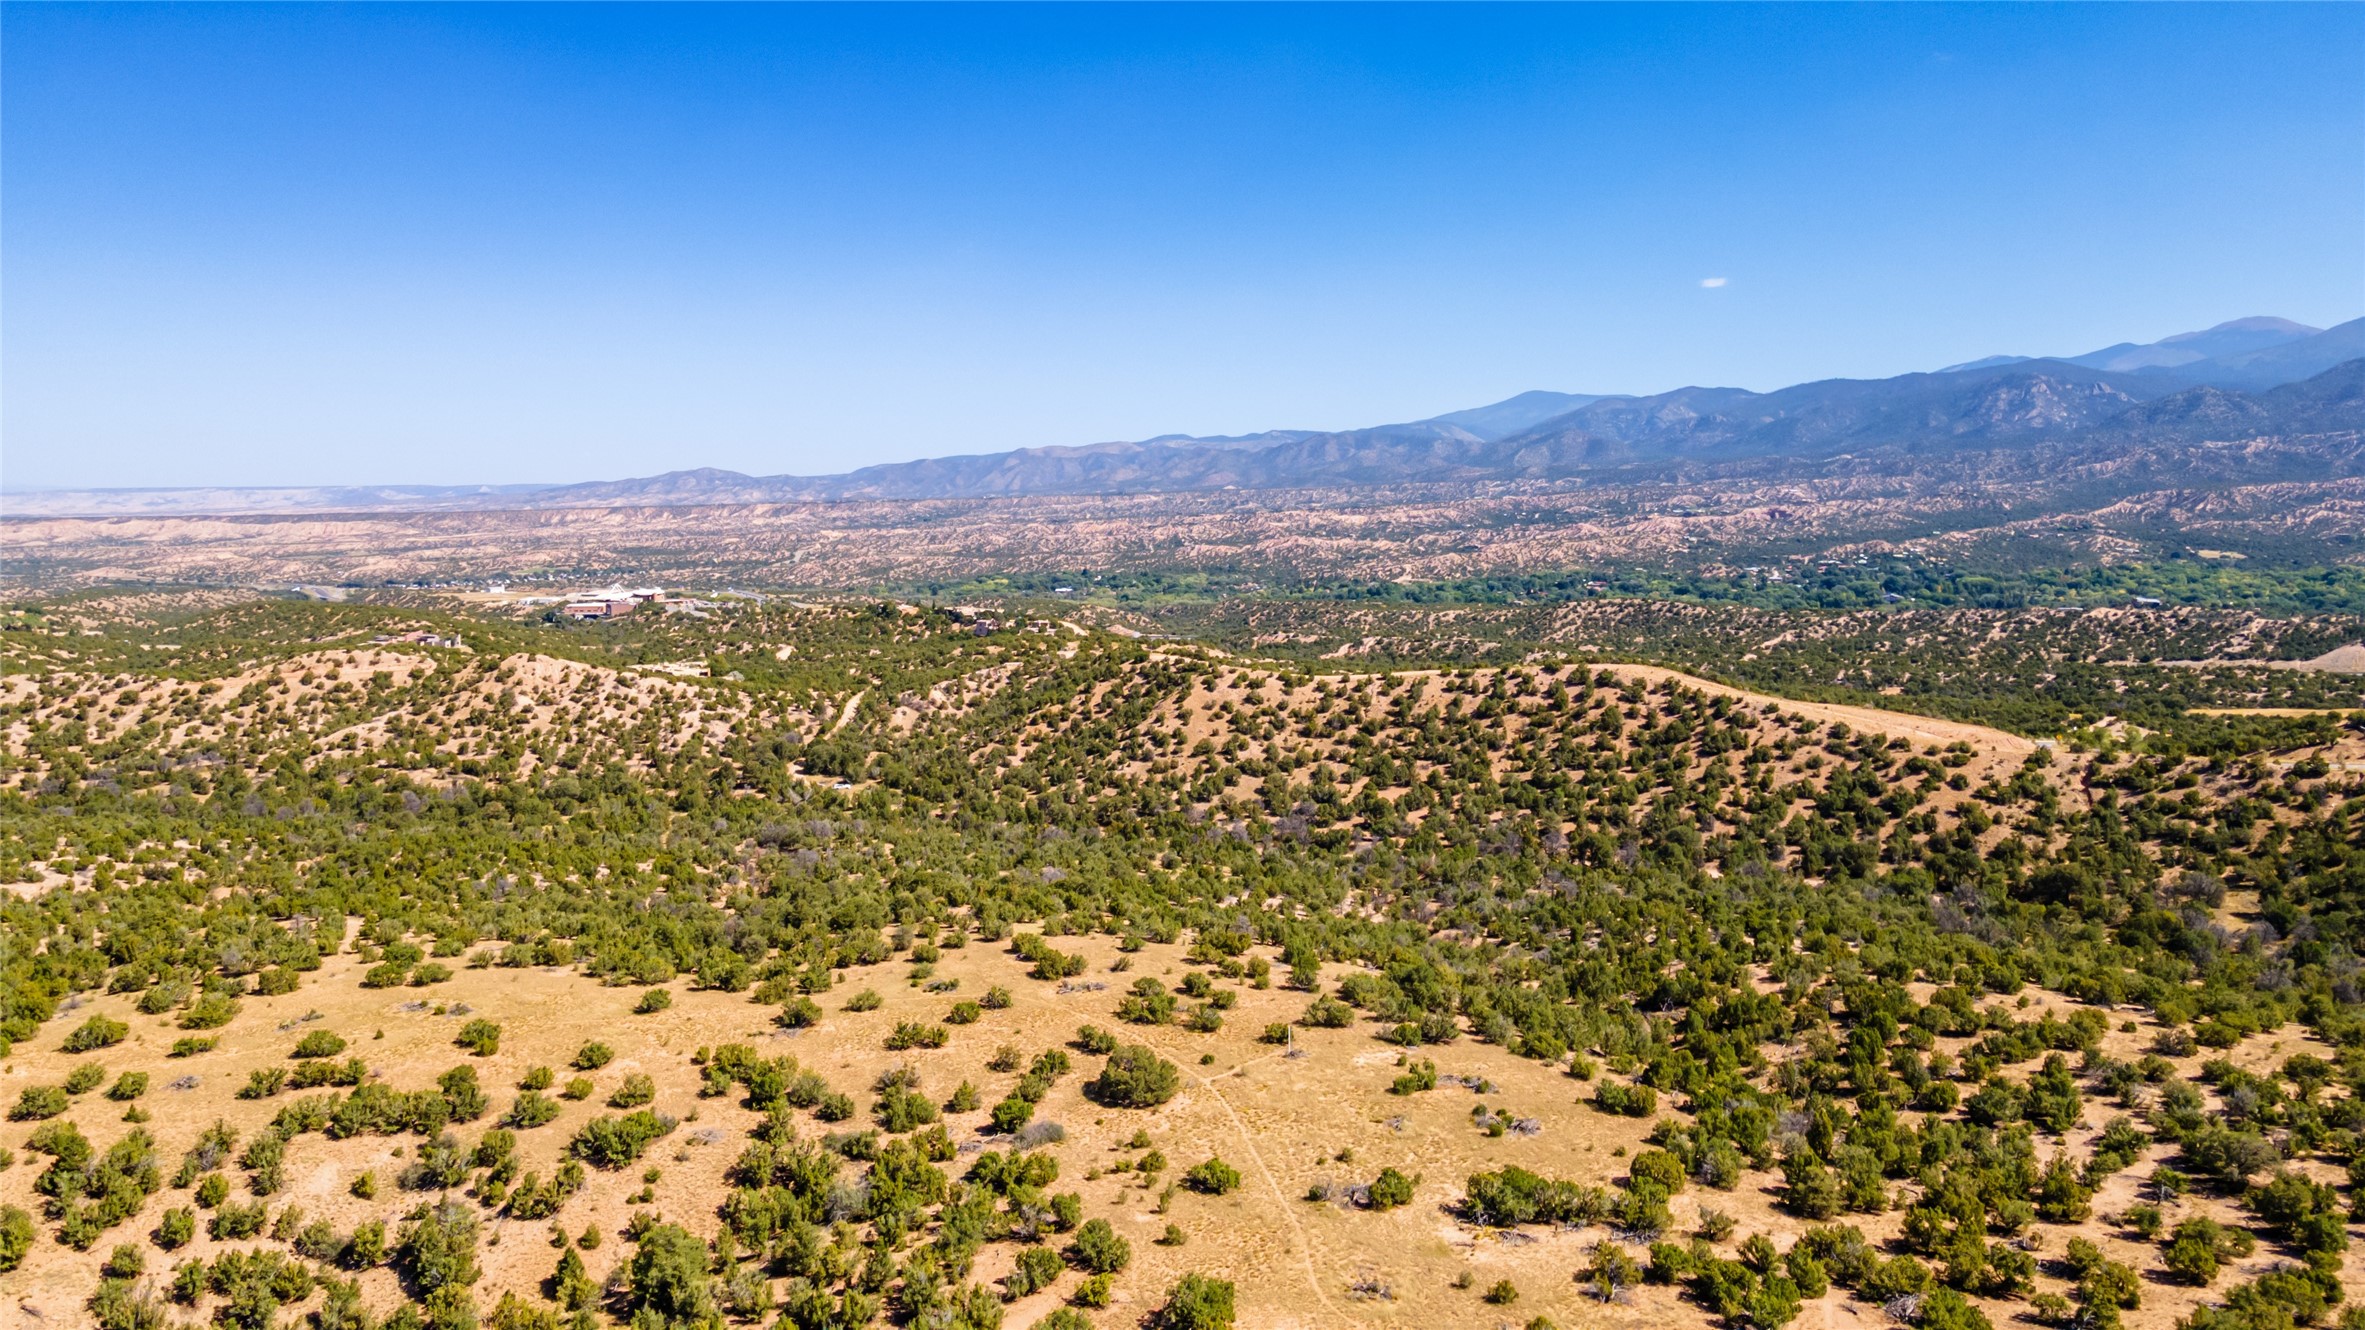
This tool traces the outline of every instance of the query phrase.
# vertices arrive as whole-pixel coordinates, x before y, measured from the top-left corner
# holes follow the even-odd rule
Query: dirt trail
[[[1216,1083],[1220,1077],[1194,1076],[1223,1109],[1233,1125],[1253,1165],[1271,1193],[1276,1208],[1288,1222],[1305,1268],[1310,1290],[1332,1321],[1341,1319],[1338,1310],[1328,1297],[1315,1262],[1312,1241],[1301,1224],[1287,1196],[1265,1162],[1247,1125]],[[1280,1054],[1269,1053],[1238,1065],[1222,1075],[1235,1075]]]
[[[1656,682],[1669,679],[1711,695],[1722,695],[1760,705],[1771,702],[1785,710],[1822,723],[1841,722],[1856,730],[1907,738],[1919,743],[1949,744],[1960,740],[1978,751],[2019,759],[2039,747],[2034,740],[1984,726],[1873,707],[1795,700],[1733,687],[1664,667],[1619,665],[1607,667],[1617,674]]]
[[[2342,716],[2351,714],[2354,709],[2330,707],[2323,708],[2275,707],[2191,707],[2186,709],[2188,715],[2236,715],[2282,717]]]
[[[2161,665],[2182,668],[2257,668],[2349,674],[2365,673],[2365,644],[2347,644],[2308,660],[2263,660],[2240,658],[2215,658],[2162,661]]]
[[[848,700],[843,711],[831,727],[830,734],[834,735],[848,725],[854,718],[867,692],[866,690],[859,690]]]
[[[1670,682],[1708,695],[1726,697],[1757,710],[1771,704],[1785,712],[1819,724],[1841,723],[1856,731],[1906,739],[1921,747],[1966,743],[1978,756],[1966,772],[1974,781],[1991,776],[2006,776],[2042,746],[2037,740],[1981,725],[1868,706],[1800,700],[1738,688],[1668,667],[1620,664],[1591,667],[1646,685]],[[1405,676],[1435,678],[1439,670],[1404,671]],[[1492,674],[1484,670],[1471,672],[1482,679]]]
[[[1919,745],[1965,743],[1987,758],[2020,761],[2040,746],[2038,741],[1985,726],[1875,707],[1800,700],[1747,690],[1662,666],[1612,664],[1589,667],[1591,672],[1606,672],[1648,685],[1671,680],[1681,686],[1713,696],[1724,696],[1758,709],[1771,703],[1781,710],[1823,724],[1842,722],[1854,730],[1905,738]],[[1431,668],[1390,672],[1392,677],[1434,679],[1444,672]],[[1341,673],[1315,677],[1327,681],[1354,681],[1372,676]],[[1497,669],[1470,670],[1473,679],[1491,680]],[[1218,690],[1218,698],[1238,695]]]

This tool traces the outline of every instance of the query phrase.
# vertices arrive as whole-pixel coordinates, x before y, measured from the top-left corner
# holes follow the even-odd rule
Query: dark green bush
[[[1098,1076],[1087,1087],[1087,1092],[1097,1103],[1117,1108],[1147,1108],[1163,1104],[1180,1090],[1181,1080],[1179,1070],[1144,1045],[1126,1045],[1112,1053]]]

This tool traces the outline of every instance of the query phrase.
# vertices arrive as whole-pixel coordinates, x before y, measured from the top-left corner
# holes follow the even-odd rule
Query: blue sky
[[[1894,374],[2001,352],[2066,354],[2264,313],[2325,325],[2365,311],[2365,6],[982,6],[8,5],[0,17],[0,484],[79,485],[562,481],[712,465],[758,473],[835,471],[875,461],[1156,434],[1358,425],[1421,417],[1538,388],[1598,392]]]

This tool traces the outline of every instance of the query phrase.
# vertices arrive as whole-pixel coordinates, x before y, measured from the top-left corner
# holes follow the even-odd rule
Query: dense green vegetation
[[[2242,608],[2275,615],[2335,613],[2365,616],[2365,569],[2344,565],[2223,562],[2174,551],[2164,558],[2143,562],[2019,568],[1984,562],[1968,568],[1909,554],[1852,558],[1795,558],[1743,569],[1713,566],[1687,570],[1624,565],[1535,573],[1482,575],[1443,581],[1277,579],[1271,574],[1090,570],[1004,575],[902,588],[916,595],[950,602],[1015,596],[1123,606],[1154,606],[1173,601],[1211,601],[1250,595],[1272,600],[1446,606],[1489,606],[1625,599],[1667,600],[1768,610],[1848,610],[1905,604],[1924,609],[2015,609],[2052,606],[2124,606],[2144,597],[2170,607]]]
[[[1910,557],[1802,563],[1794,568],[1769,567],[1684,573],[1630,568],[1574,571],[1548,575],[1482,577],[1439,583],[1382,582],[1317,584],[1282,593],[1327,600],[1482,605],[1601,599],[1670,600],[1771,610],[1850,610],[1908,603],[1917,608],[1998,610],[2046,606],[2128,605],[2140,597],[2171,606],[2251,609],[2274,615],[2328,613],[2365,614],[2365,570],[2350,565],[2258,568],[2187,558],[2148,563],[2006,571],[1965,569]]]
[[[1568,1070],[1602,1112],[1653,1119],[1651,1145],[1609,1186],[1503,1170],[1467,1179],[1459,1210],[1474,1224],[1607,1224],[1587,1278],[1608,1290],[1654,1278],[1730,1322],[1776,1326],[1826,1286],[1917,1306],[1923,1324],[1976,1325],[1972,1295],[2106,1325],[2138,1295],[2124,1266],[2068,1248],[2077,1307],[2038,1305],[2022,1235],[2090,1218],[2095,1189],[2148,1148],[2178,1160],[2152,1181],[2240,1200],[2256,1238],[2192,1227],[2159,1234],[2165,1262],[2195,1279],[2253,1239],[2293,1264],[2244,1284],[2194,1330],[2330,1318],[2352,1194],[2306,1170],[2365,1172],[2365,788],[2317,757],[2278,767],[2267,745],[2330,742],[2344,721],[2146,736],[2113,729],[1997,767],[1965,745],[1919,744],[1546,651],[1503,669],[1329,672],[1063,630],[983,632],[944,610],[755,606],[578,628],[377,607],[274,605],[8,633],[0,879],[80,888],[11,893],[0,906],[0,1037],[104,1054],[120,1029],[62,1015],[76,995],[109,990],[197,1032],[244,1020],[241,996],[301,988],[326,954],[351,947],[381,987],[432,987],[456,965],[573,966],[586,982],[647,987],[687,976],[804,1022],[848,970],[951,945],[1003,945],[1043,983],[1081,972],[1067,936],[1187,941],[1194,970],[1174,988],[1145,976],[1119,1002],[1120,1022],[1216,1030],[1228,1005],[1214,978],[1304,988],[1308,1024],[1357,1027],[1410,1050],[1474,1038]],[[707,1088],[762,1115],[716,1214],[637,1220],[625,1277],[603,1298],[570,1246],[542,1298],[504,1298],[494,1323],[690,1326],[773,1314],[792,1327],[998,1326],[1002,1296],[973,1279],[985,1243],[1025,1247],[1009,1289],[1122,1272],[1131,1250],[1062,1195],[1031,1105],[1070,1073],[1112,1114],[1166,1102],[1179,1070],[1123,1035],[1092,1029],[1035,1059],[993,1119],[1001,1145],[966,1162],[916,1083],[881,1081],[868,1125],[815,1136],[857,1109],[820,1071],[737,1044],[706,1051]],[[390,1263],[435,1330],[473,1325],[483,1217],[557,1218],[589,1170],[627,1171],[680,1126],[626,1079],[549,1180],[517,1171],[514,1134],[548,1122],[548,1069],[502,1113],[469,1062],[499,1048],[501,1027],[475,1019],[433,1086],[397,1087],[344,1072],[342,1036],[308,1031],[252,1095],[284,1105],[262,1134],[219,1133],[174,1167],[136,1127],[101,1145],[54,1118],[105,1078],[23,1090],[12,1136],[40,1165],[38,1235],[0,1212],[0,1261],[35,1240],[94,1250],[155,1209],[160,1248],[194,1231],[264,1241],[289,1146],[308,1133],[414,1136],[398,1188],[474,1193],[419,1203],[390,1232],[290,1233],[174,1272],[172,1293],[244,1326],[305,1302],[324,1327],[365,1321],[342,1275]],[[1754,1176],[1812,1229],[1788,1252],[1675,1240],[1666,1201],[1684,1188],[1733,1189]],[[2197,1082],[2103,1044],[2139,1015],[2176,1056],[2298,1023],[2337,1051],[2254,1071],[2213,1059]],[[1161,1326],[1228,1325],[1233,1286],[1192,1275],[1151,1313]],[[91,1303],[106,1324],[151,1324],[141,1284],[110,1273]],[[1904,1206],[1904,1251],[1880,1255],[1848,1223]],[[370,644],[422,621],[464,636],[468,650]],[[684,683],[610,671],[676,659],[706,662],[712,677]],[[1222,1195],[1240,1174],[1210,1158],[1187,1185]],[[944,1025],[902,1021],[889,1047],[942,1043]],[[1411,1198],[1400,1172],[1368,1189],[1376,1210]],[[2089,1110],[2110,1120],[2090,1143],[2070,1139]]]
[[[2358,676],[2268,667],[2265,662],[2303,660],[2365,638],[2365,618],[2339,613],[2268,619],[2248,611],[2179,609],[1936,611],[1905,606],[1847,612],[1762,610],[1621,597],[1559,606],[1440,608],[1374,603],[1351,607],[1253,598],[1170,608],[1160,616],[1178,633],[1318,661],[1349,655],[1369,668],[1523,663],[1576,648],[1595,658],[1663,663],[1782,696],[1900,709],[1966,720],[2032,735],[2072,737],[2098,727],[2133,726],[2114,740],[2229,754],[2300,745],[2337,718],[2264,719],[2191,714],[2195,708],[2365,709]]]

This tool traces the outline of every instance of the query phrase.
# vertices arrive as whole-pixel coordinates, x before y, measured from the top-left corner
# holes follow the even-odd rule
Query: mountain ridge
[[[1053,445],[878,464],[830,476],[754,475],[707,466],[625,479],[539,485],[389,486],[93,490],[8,493],[6,517],[293,513],[948,499],[1519,480],[1577,480],[1593,474],[1704,465],[1809,465],[1838,455],[1874,454],[1906,467],[1955,451],[2009,449],[2088,436],[2129,441],[2201,442],[2206,435],[2323,433],[2364,428],[2365,318],[2317,331],[2287,320],[2251,317],[2146,345],[2218,352],[2205,359],[2114,369],[2084,362],[2146,361],[2130,343],[2062,360],[2004,357],[1882,379],[1824,379],[1759,393],[1741,388],[1689,386],[1651,395],[1575,394],[1540,390],[1415,421],[1344,430],[1274,430],[1227,436],[1160,435],[1146,440]]]
[[[2026,362],[1973,373],[1908,375],[1882,380],[1824,380],[1757,395],[1744,389],[1689,387],[1649,397],[1602,397],[1522,431],[1490,439],[1434,422],[1283,436],[1256,447],[1201,448],[1182,443],[1107,446],[1093,450],[1032,450],[876,466],[830,478],[750,477],[748,483],[783,501],[886,500],[1397,484],[1576,479],[1612,470],[1777,460],[1802,466],[1841,454],[1884,454],[1903,466],[1956,451],[2024,447],[2092,434],[2123,438],[2163,432],[2195,442],[2211,422],[2252,435],[2365,428],[2365,408],[2356,390],[2365,362],[2358,359],[2318,377],[2332,381],[2314,393],[2261,394],[2047,361]],[[2156,400],[2202,390],[2207,394],[2156,418],[2128,415]],[[549,497],[556,504],[589,500],[560,493]]]
[[[2365,318],[2322,329],[2273,316],[2252,316],[2223,322],[2210,328],[2171,335],[2150,343],[2123,342],[2078,355],[2050,357],[2074,365],[2117,372],[2181,375],[2194,383],[2209,382],[2224,386],[2267,388],[2365,354]],[[1939,373],[1969,372],[2046,359],[2019,355],[1996,355],[1940,368]]]

